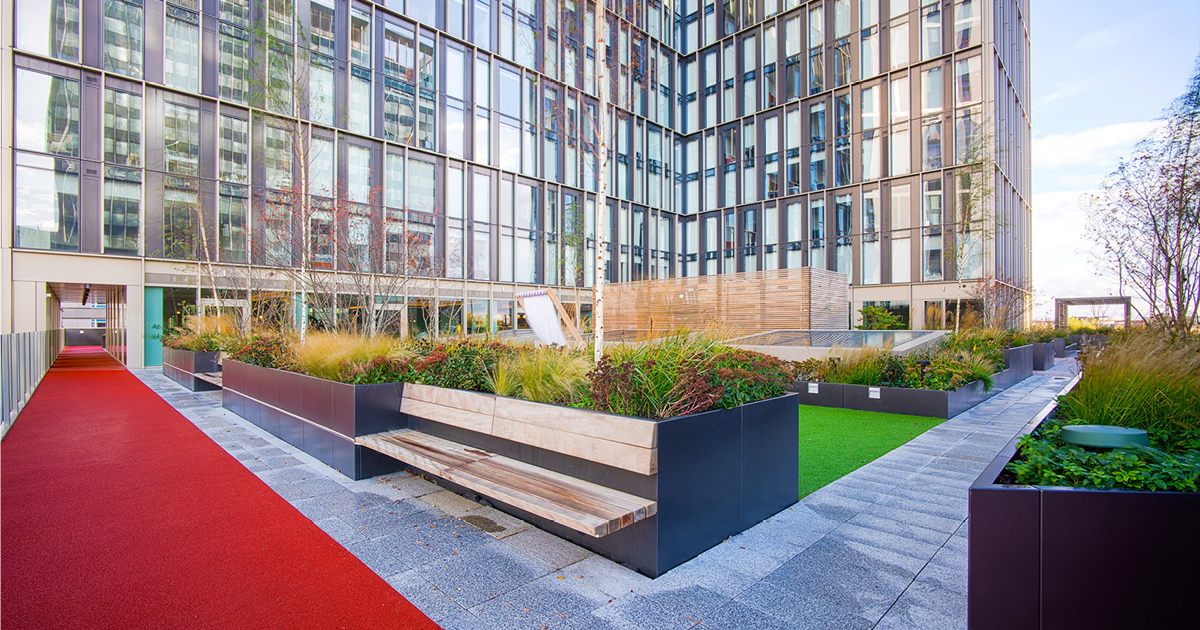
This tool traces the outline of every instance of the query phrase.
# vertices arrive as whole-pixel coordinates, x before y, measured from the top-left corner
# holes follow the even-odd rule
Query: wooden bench
[[[656,501],[409,428],[355,438],[356,444],[383,453],[409,465],[477,493],[593,537],[602,537],[658,513]],[[657,426],[654,422],[584,410],[552,406],[481,393],[405,384],[400,411],[410,416],[632,472],[647,477],[657,474]]]
[[[656,502],[508,458],[408,429],[358,437],[356,443],[380,452],[473,491],[561,524],[594,537],[601,537],[655,514],[658,510]]]

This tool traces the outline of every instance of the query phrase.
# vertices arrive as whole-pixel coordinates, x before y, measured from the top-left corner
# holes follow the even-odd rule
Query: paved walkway
[[[407,473],[354,482],[221,407],[219,392],[189,393],[152,368],[134,373],[305,515],[362,560],[444,629],[709,629],[714,630],[904,628],[925,630],[966,628],[967,489],[1000,449],[1068,383],[1076,362],[1062,360],[1054,370],[1036,375],[805,498],[795,505],[654,581],[497,511],[472,502]]]

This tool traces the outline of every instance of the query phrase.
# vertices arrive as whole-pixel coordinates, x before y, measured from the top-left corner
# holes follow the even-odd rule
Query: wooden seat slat
[[[655,514],[657,510],[656,502],[515,460],[408,429],[358,437],[355,443],[380,452],[471,490],[594,537],[600,537]]]

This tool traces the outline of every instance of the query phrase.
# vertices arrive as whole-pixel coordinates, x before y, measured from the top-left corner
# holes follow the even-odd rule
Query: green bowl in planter
[[[1105,425],[1069,425],[1062,427],[1060,434],[1063,441],[1080,446],[1099,448],[1118,448],[1136,445],[1149,446],[1149,440],[1148,433],[1144,430]]]

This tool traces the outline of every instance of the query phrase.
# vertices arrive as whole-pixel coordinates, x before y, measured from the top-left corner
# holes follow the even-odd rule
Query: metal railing
[[[59,354],[63,345],[63,330],[42,330],[0,335],[0,411],[4,412],[0,420],[0,437],[6,434],[44,376]]]

